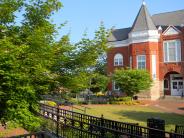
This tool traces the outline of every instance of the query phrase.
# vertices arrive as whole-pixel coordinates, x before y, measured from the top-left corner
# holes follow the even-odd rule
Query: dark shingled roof
[[[184,24],[184,10],[179,10],[177,11],[169,12],[157,14],[153,15],[152,18],[156,26],[157,25],[171,26],[169,25],[177,26],[181,26],[179,25]]]
[[[181,25],[184,24],[184,10],[180,10],[171,12],[162,13],[153,15],[152,17],[150,16],[148,11],[145,5],[142,5],[132,27],[120,29],[116,29],[112,31],[112,33],[108,39],[109,42],[125,40],[128,38],[128,33],[129,35],[130,31],[134,32],[137,31],[150,30],[154,30],[160,26],[162,27],[162,31],[164,32],[168,27],[168,26],[172,25],[176,27],[177,29],[181,30]]]
[[[129,28],[117,29],[113,30],[111,35],[109,36],[108,41],[110,42],[115,41],[119,41],[123,40],[128,39],[128,35],[131,30],[131,27]]]
[[[157,30],[155,25],[154,24],[148,11],[145,5],[146,4],[142,4],[142,5],[136,18],[133,24],[131,32],[143,31],[148,30]]]

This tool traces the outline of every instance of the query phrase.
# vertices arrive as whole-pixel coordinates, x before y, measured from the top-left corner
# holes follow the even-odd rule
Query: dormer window
[[[123,55],[121,54],[116,54],[114,57],[114,66],[123,66]]]
[[[179,40],[167,40],[169,41],[164,41],[163,45],[164,49],[164,62],[180,62],[181,60],[181,41]]]

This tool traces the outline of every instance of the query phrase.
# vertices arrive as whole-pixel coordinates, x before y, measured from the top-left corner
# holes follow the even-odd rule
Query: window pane
[[[167,62],[174,62],[181,61],[181,44],[180,40],[168,40],[170,41],[165,41],[164,44],[164,61]]]
[[[140,69],[145,69],[146,67],[146,56],[144,55],[138,55],[137,58],[137,68]]]
[[[116,54],[114,58],[114,65],[119,66],[119,65],[123,65],[123,56],[120,54]]]
[[[177,82],[173,82],[173,89],[177,89]]]
[[[120,90],[120,89],[116,82],[114,80],[113,85],[113,89],[116,90]]]
[[[165,61],[169,61],[168,60],[167,56],[168,58],[167,51],[167,43],[165,41],[164,46],[164,54],[165,58],[164,56]]]
[[[181,83],[180,81],[178,85],[180,85],[178,87],[180,88],[178,89],[183,89],[183,82],[181,80]]]
[[[179,41],[177,41],[177,46],[176,44],[177,50],[177,61],[181,61],[181,42]]]
[[[169,45],[169,50],[168,48],[169,54],[169,61],[176,61],[176,52],[175,45]],[[172,42],[172,44],[173,44],[173,43]]]

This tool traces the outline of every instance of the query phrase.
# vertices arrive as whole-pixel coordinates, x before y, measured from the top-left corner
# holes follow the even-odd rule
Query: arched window
[[[114,66],[123,66],[123,58],[122,54],[116,54],[114,57]]]

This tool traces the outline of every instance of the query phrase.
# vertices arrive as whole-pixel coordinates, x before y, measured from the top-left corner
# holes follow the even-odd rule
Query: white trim
[[[174,80],[171,78],[176,77],[182,77],[183,78],[181,74],[171,74],[170,77],[171,93],[171,95],[176,96],[181,96],[183,91],[184,91],[184,80],[182,79],[178,79]],[[183,82],[183,88],[178,88],[178,87],[179,84],[177,83],[182,82]],[[176,86],[177,88],[175,89],[173,89],[173,82],[174,82],[178,85]]]
[[[114,46],[115,47],[126,47],[130,45],[128,39],[125,40],[112,42],[109,42],[109,44]]]
[[[151,61],[152,65],[152,79],[155,80],[156,80],[157,75],[156,70],[157,66],[156,59],[156,55],[152,55],[152,63]]]
[[[163,35],[175,35],[181,33],[181,31],[174,26],[169,26],[163,33]],[[172,28],[178,33],[169,34],[165,34],[170,30],[168,29]]]
[[[143,31],[133,32],[129,33],[129,38],[125,40],[112,42],[109,42],[109,44],[113,45],[115,47],[126,47],[130,45],[131,44],[137,43],[148,42],[158,42],[160,37],[160,33],[159,35],[158,30],[146,30],[148,31]]]

